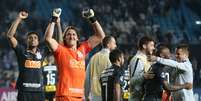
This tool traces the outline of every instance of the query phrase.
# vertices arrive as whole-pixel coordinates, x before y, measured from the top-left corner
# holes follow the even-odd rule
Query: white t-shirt
[[[190,61],[188,60],[190,59],[187,59],[183,62],[179,62],[172,60],[168,59],[164,59],[159,57],[157,58],[157,62],[158,62],[162,64],[167,65],[174,68],[177,68],[178,70],[179,75],[176,77],[175,84],[179,84],[192,83],[193,85],[193,74],[192,65]],[[188,90],[187,89],[183,89],[175,92],[173,92],[173,97],[174,101],[194,101],[193,91],[192,89]]]

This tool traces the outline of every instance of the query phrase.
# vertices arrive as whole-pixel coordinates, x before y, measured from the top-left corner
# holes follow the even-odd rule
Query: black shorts
[[[44,92],[35,92],[25,91],[27,92],[23,91],[20,91],[18,92],[17,101],[45,101],[45,99]]]
[[[55,92],[45,92],[45,100],[49,101],[53,101],[53,100],[55,96]]]

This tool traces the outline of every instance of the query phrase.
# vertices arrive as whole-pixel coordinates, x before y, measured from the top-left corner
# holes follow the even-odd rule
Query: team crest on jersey
[[[77,54],[79,58],[83,58],[85,56],[79,51],[77,51]]]
[[[120,76],[120,81],[124,81],[124,76]]]
[[[162,72],[160,76],[163,78],[167,77],[166,76],[164,72]]]
[[[37,52],[36,54],[36,58],[39,59],[43,58],[42,57],[42,54],[41,56],[40,52]]]

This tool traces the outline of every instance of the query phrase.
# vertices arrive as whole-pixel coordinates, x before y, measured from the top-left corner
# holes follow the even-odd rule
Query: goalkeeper
[[[85,70],[85,58],[88,53],[95,47],[100,43],[105,36],[105,34],[102,29],[102,28],[99,23],[96,19],[94,15],[94,13],[92,9],[84,9],[82,13],[83,17],[89,20],[95,32],[95,34],[90,37],[87,41],[82,42],[79,44],[78,42],[79,40],[77,28],[70,26],[65,29],[63,35],[63,44],[59,44],[53,37],[55,23],[60,15],[60,11],[55,11],[55,13],[53,13],[53,16],[51,21],[48,25],[45,35],[45,40],[53,51],[54,57],[55,58],[58,72],[58,80],[56,94],[56,101],[83,101],[84,91]]]

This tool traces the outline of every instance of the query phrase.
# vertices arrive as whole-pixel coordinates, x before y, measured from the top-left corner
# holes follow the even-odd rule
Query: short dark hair
[[[38,40],[40,40],[40,38],[39,33],[35,32],[36,31],[32,31],[27,33],[27,37],[33,34],[38,36]]]
[[[106,36],[102,41],[102,46],[105,48],[107,48],[107,43],[108,45],[111,40],[112,40],[113,36]]]
[[[156,55],[159,56],[163,49],[169,49],[169,47],[167,45],[163,44],[162,44],[157,47]]]
[[[143,45],[146,44],[147,44],[152,41],[154,42],[154,39],[150,37],[146,36],[143,37],[139,40],[138,49],[141,49],[139,50],[143,49]]]
[[[115,49],[111,51],[109,57],[111,63],[115,63],[123,54],[123,52],[122,51],[118,49]]]
[[[189,46],[186,44],[179,44],[176,49],[181,49],[188,54],[189,52]]]

